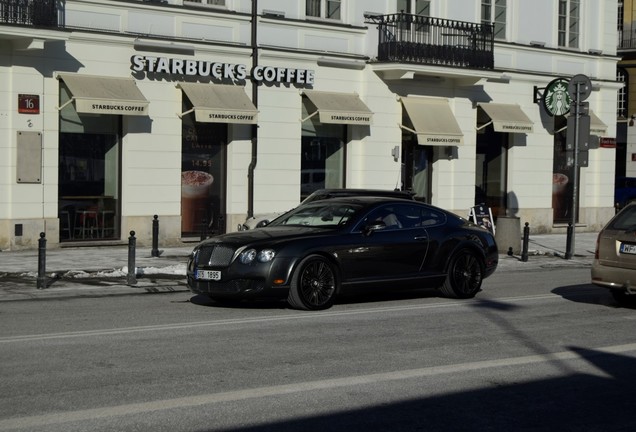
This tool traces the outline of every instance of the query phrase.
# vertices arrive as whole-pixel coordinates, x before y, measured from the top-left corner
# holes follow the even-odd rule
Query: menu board
[[[469,219],[478,225],[488,230],[494,235],[495,233],[495,226],[493,217],[492,212],[490,208],[482,205],[478,205],[471,208],[469,212]]]

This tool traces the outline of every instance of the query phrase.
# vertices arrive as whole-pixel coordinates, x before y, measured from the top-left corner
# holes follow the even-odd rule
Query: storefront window
[[[492,125],[483,129],[477,136],[476,162],[475,179],[475,205],[484,204],[491,209],[493,217],[506,216],[507,198],[507,144],[509,137],[508,133],[494,132]]]
[[[74,241],[119,238],[120,154],[120,142],[121,118],[117,115],[90,115],[77,113],[73,104],[67,104],[60,112],[58,202],[60,225],[60,241]],[[60,93],[60,107],[71,98],[66,86],[61,82]]]
[[[345,188],[345,158],[346,147],[344,143],[346,135],[346,125],[336,124],[326,124],[320,123],[316,115],[303,122],[302,128],[301,153],[301,200],[316,190],[324,188]],[[308,118],[308,112],[316,112],[315,107],[306,108],[306,104],[312,104],[306,99],[303,105],[303,118]]]
[[[566,149],[566,129],[554,134],[553,184],[552,193],[553,223],[568,223],[572,221],[572,208],[574,169],[573,164],[573,156]],[[565,121],[564,117],[557,117],[555,120],[555,127],[557,130],[565,128]]]
[[[417,137],[410,131],[402,130],[402,182],[401,189],[414,192],[416,199],[426,202],[431,202],[431,178],[434,149],[430,146],[419,145],[417,141]]]
[[[182,117],[182,170],[181,213],[182,235],[186,237],[191,236],[208,236],[225,232],[225,176],[227,129],[227,123],[209,123],[195,122],[193,113]],[[184,106],[184,111],[190,110],[189,101],[185,101]]]

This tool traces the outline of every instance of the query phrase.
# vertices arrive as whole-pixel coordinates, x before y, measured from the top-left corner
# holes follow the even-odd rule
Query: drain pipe
[[[258,124],[251,125],[251,161],[248,168],[248,217],[254,216],[254,180],[255,170],[257,163],[258,137]],[[252,0],[251,21],[251,26],[252,72],[258,65],[257,25],[257,0]],[[252,84],[252,102],[258,111],[258,84],[251,76]]]

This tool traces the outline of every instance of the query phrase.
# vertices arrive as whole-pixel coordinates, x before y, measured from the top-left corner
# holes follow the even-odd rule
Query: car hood
[[[219,235],[206,240],[199,244],[202,246],[219,244],[232,245],[236,247],[257,243],[265,243],[269,242],[274,243],[285,240],[302,238],[303,237],[334,234],[338,230],[322,228],[296,227],[284,227],[265,227],[253,230],[236,232]]]

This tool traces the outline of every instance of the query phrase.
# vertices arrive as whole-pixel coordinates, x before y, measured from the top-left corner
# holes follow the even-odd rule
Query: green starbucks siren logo
[[[558,116],[567,114],[569,112],[571,100],[568,91],[569,80],[562,78],[557,78],[550,82],[545,89],[542,97],[543,105],[547,112],[552,116]]]

